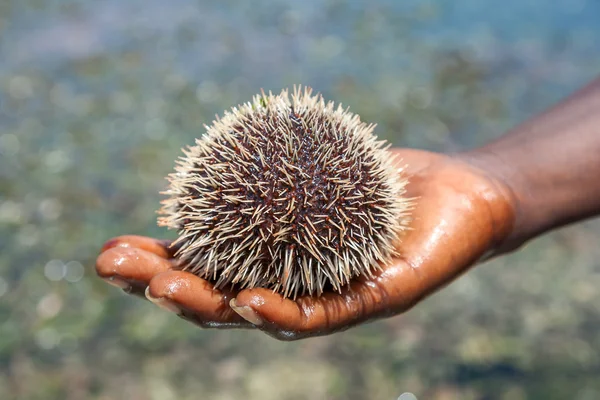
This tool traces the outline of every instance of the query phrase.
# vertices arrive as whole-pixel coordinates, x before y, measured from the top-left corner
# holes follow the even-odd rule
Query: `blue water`
[[[600,47],[600,2],[587,0],[526,1],[512,0],[502,1],[468,0],[459,2],[406,0],[401,2],[388,0],[373,1],[366,5],[360,1],[337,2],[324,2],[313,0],[293,3],[281,1],[259,1],[237,4],[232,1],[195,3],[183,0],[174,0],[167,3],[159,0],[134,0],[124,3],[118,0],[109,0],[101,2],[79,1],[55,1],[44,1],[44,7],[34,8],[27,1],[13,2],[1,42],[3,68],[10,66],[17,68],[37,62],[48,63],[54,61],[88,56],[95,53],[125,48],[127,44],[150,35],[162,35],[162,42],[183,26],[190,24],[201,33],[202,39],[207,40],[217,33],[214,28],[222,26],[231,31],[243,33],[250,40],[262,40],[271,33],[271,42],[279,38],[271,32],[282,12],[291,11],[302,20],[303,31],[298,34],[299,39],[327,34],[346,35],[352,24],[354,15],[375,12],[382,9],[400,20],[407,15],[413,32],[439,46],[463,46],[488,40],[489,47],[483,50],[500,55],[520,44],[528,43],[542,52],[557,46],[575,57],[593,57]],[[324,3],[344,3],[344,12],[339,15],[333,13],[334,21],[328,20]],[[388,21],[380,26],[382,38],[394,26]],[[72,4],[73,11],[65,12],[64,3]],[[202,48],[204,56],[210,59],[209,48]],[[425,17],[414,16],[415,10]]]

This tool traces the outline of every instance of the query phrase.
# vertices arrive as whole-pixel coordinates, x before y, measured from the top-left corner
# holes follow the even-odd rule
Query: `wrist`
[[[500,250],[504,252],[516,249],[527,241],[550,230],[600,214],[600,181],[597,176],[600,166],[600,137],[597,130],[600,125],[600,83],[599,79],[543,113],[525,122],[497,140],[481,148],[456,155],[507,190],[515,217],[514,226]]]
[[[523,190],[528,185],[524,183],[527,178],[523,173],[521,168],[505,153],[492,148],[483,147],[455,154],[454,157],[467,164],[478,171],[488,180],[495,191],[495,196],[502,198],[510,210],[506,215],[513,220],[504,222],[509,228],[504,230],[504,236],[489,251],[487,258],[511,252],[522,246],[530,237],[534,221],[530,220],[531,214],[527,209],[526,195]]]

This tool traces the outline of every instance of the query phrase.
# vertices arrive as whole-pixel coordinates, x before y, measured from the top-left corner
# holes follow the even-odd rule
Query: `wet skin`
[[[514,207],[510,190],[498,180],[486,175],[483,171],[458,158],[416,150],[392,150],[407,168],[406,172],[410,179],[407,196],[417,198],[410,231],[400,238],[397,245],[402,256],[377,273],[373,279],[363,279],[355,282],[340,293],[328,293],[320,297],[303,297],[293,301],[265,289],[251,289],[238,292],[215,290],[210,283],[190,273],[174,269],[175,263],[165,241],[139,236],[121,236],[106,242],[96,264],[98,274],[112,284],[132,294],[143,295],[156,304],[202,327],[229,328],[258,328],[283,341],[329,334],[372,320],[402,313],[427,296],[451,281],[471,266],[486,253],[496,248],[510,233],[514,218]]]

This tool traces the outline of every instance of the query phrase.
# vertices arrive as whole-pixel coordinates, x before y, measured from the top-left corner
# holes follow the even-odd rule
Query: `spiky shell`
[[[330,102],[326,103],[321,95],[313,95],[310,88],[295,88],[291,96],[285,89],[279,95],[267,94],[256,95],[252,101],[231,109],[206,128],[206,133],[177,161],[176,172],[168,176],[170,185],[160,211],[159,225],[178,230],[179,237],[173,244],[177,249],[176,256],[182,268],[213,282],[218,289],[227,286],[242,288],[266,287],[293,298],[299,295],[320,295],[325,289],[339,290],[357,276],[369,276],[395,255],[395,245],[402,230],[406,228],[410,202],[404,197],[406,180],[387,150],[388,146],[373,134],[374,126],[363,123],[358,116]]]

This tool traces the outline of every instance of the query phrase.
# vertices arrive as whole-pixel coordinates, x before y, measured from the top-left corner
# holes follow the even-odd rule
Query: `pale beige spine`
[[[300,294],[321,294],[329,284],[337,292],[355,276],[369,275],[383,263],[389,262],[395,254],[395,246],[402,231],[406,229],[412,202],[404,197],[407,181],[385,145],[373,133],[375,126],[361,122],[360,117],[312,92],[310,88],[297,87],[291,94],[286,89],[276,95],[271,93],[256,95],[252,101],[233,108],[206,128],[206,132],[177,162],[176,171],[168,177],[170,185],[160,211],[159,225],[179,230],[179,237],[174,244],[179,249],[176,255],[184,269],[215,282],[217,287],[233,284],[240,288],[267,287],[293,298]],[[329,196],[319,209],[316,204],[322,193]],[[307,146],[313,150],[307,159]]]

